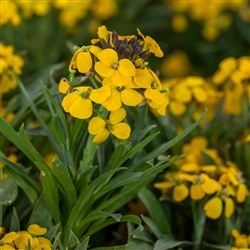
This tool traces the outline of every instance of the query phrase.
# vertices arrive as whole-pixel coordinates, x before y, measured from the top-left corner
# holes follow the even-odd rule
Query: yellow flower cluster
[[[238,230],[234,229],[231,232],[232,237],[233,235],[234,241],[234,246],[231,247],[230,250],[249,250],[250,248],[250,235],[240,234]]]
[[[242,115],[242,99],[247,99],[250,103],[250,86],[249,82],[250,78],[250,56],[244,56],[237,59],[233,57],[229,57],[220,62],[218,70],[210,77],[204,78],[196,76],[178,77],[167,80],[163,82],[162,86],[169,89],[169,95],[170,103],[168,107],[170,112],[176,116],[182,116],[186,111],[189,104],[194,106],[193,118],[196,120],[204,110],[204,108],[208,108],[208,112],[204,120],[205,121],[211,121],[214,117],[216,111],[221,104],[223,114]],[[164,71],[164,67],[170,67],[164,63],[162,71]]]
[[[225,100],[223,106],[223,112],[228,114],[239,115],[242,113],[241,99],[245,96],[250,103],[250,86],[249,82],[250,76],[250,56],[243,56],[238,59],[231,57],[227,58],[220,62],[219,68],[212,77],[212,83],[217,86],[218,90],[222,90],[225,96]]]
[[[130,129],[128,125],[120,122],[126,117],[126,111],[122,107],[123,105],[128,106],[135,106],[147,104],[152,108],[162,115],[166,115],[166,107],[169,101],[158,77],[148,66],[147,60],[152,52],[156,57],[162,57],[163,53],[158,44],[149,36],[144,36],[138,29],[138,32],[142,39],[137,39],[136,35],[126,36],[120,36],[115,32],[108,31],[105,26],[98,27],[98,38],[92,40],[92,45],[83,46],[76,51],[69,65],[69,71],[74,75],[76,71],[90,78],[94,86],[85,86],[73,87],[73,82],[64,78],[60,82],[59,87],[59,91],[67,95],[63,98],[62,105],[65,111],[76,118],[83,119],[87,119],[91,117],[93,113],[93,103],[100,104],[107,110],[111,112],[110,119],[105,121],[101,118],[96,117],[91,120],[89,124],[89,133],[95,135],[94,142],[99,144],[106,139],[110,133],[121,139],[127,139],[130,133]],[[102,48],[95,45],[99,42],[102,46]]]
[[[187,13],[190,18],[195,21],[203,23],[202,31],[202,35],[205,39],[209,41],[213,41],[218,38],[221,30],[228,28],[231,24],[233,19],[231,15],[227,13],[225,13],[227,10],[238,11],[243,21],[248,21],[247,13],[249,13],[249,9],[247,9],[248,0],[230,1],[212,1],[208,0],[192,1],[187,0],[181,1],[173,1],[165,0],[164,2],[167,6],[172,8],[175,12],[172,18],[171,23],[173,30],[177,32],[182,32],[186,30],[188,25],[188,21],[185,15]]]
[[[20,75],[22,72],[21,68],[23,67],[24,63],[23,59],[19,56],[14,54],[14,50],[13,46],[9,45],[10,46],[6,46],[1,43],[0,44],[0,96],[1,98],[4,93],[6,93],[11,89],[15,88],[17,85],[16,79],[15,79],[13,71],[14,70],[16,74]]]
[[[52,249],[52,246],[51,241],[44,237],[40,237],[41,235],[45,235],[48,229],[44,228],[43,228],[36,224],[33,224],[29,226],[27,231],[22,231],[5,233],[4,227],[0,227],[0,250],[10,250],[21,249],[42,250],[48,250]]]
[[[78,1],[80,2],[72,1],[66,1],[56,0],[52,2],[52,6],[55,8],[60,10],[59,19],[60,23],[65,26],[65,27],[70,28],[74,27],[77,23],[78,21],[86,17],[90,11],[93,17],[97,18],[99,20],[105,20],[109,18],[115,14],[118,8],[116,0],[103,1],[99,0],[93,1]]]
[[[206,139],[202,137],[197,137],[192,139],[190,143],[183,146],[181,152],[186,154],[182,159],[177,162],[177,170],[173,171],[167,172],[165,176],[165,181],[156,183],[153,185],[164,193],[172,192],[173,200],[177,202],[181,202],[189,196],[192,200],[199,201],[206,197],[208,199],[203,208],[207,217],[213,219],[217,219],[221,216],[223,209],[223,202],[224,204],[224,213],[226,217],[230,217],[234,212],[235,200],[239,203],[243,203],[248,195],[249,197],[249,191],[244,182],[245,181],[241,172],[234,163],[230,162],[224,163],[222,159],[220,158],[216,149],[212,148],[208,148],[208,143]],[[205,160],[206,157],[209,160]]]

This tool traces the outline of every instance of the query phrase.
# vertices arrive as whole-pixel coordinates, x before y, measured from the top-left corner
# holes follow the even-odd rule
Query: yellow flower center
[[[88,52],[89,51],[87,47],[85,46],[84,45],[81,49],[82,52]]]
[[[109,120],[106,120],[106,127],[110,132],[114,130],[112,124],[111,125]]]
[[[158,85],[154,80],[151,84],[151,88],[153,89],[157,89],[158,87]]]
[[[120,87],[119,87],[116,89],[120,92],[124,90],[124,87],[122,86]]]
[[[115,70],[117,70],[120,66],[118,62],[114,63],[110,66]]]
[[[78,95],[85,99],[88,99],[91,91],[91,89],[87,89],[89,90],[86,92],[78,91]]]

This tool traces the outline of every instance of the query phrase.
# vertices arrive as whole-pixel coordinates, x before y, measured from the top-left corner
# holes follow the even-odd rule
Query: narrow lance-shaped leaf
[[[55,223],[59,223],[60,221],[60,216],[59,203],[58,192],[54,177],[53,176],[48,166],[42,163],[36,162],[36,164],[40,170],[41,171],[40,176],[42,183],[44,194],[46,198]]]

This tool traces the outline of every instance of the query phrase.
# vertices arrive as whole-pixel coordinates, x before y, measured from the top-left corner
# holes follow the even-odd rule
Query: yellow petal
[[[112,65],[105,64],[101,62],[96,62],[95,65],[95,71],[100,75],[103,77],[108,77],[112,76],[115,71],[111,66]]]
[[[67,95],[63,98],[62,105],[65,111],[68,112],[69,112],[70,108],[72,104],[76,99],[81,98],[78,94],[78,92],[76,91],[73,92]]]
[[[189,191],[185,184],[181,184],[176,186],[175,186],[173,190],[173,198],[176,202],[180,202],[182,201],[188,196],[189,192]]]
[[[112,111],[110,114],[109,120],[111,124],[116,124],[120,122],[124,119],[125,119],[126,115],[126,112],[124,108],[121,108],[115,111]]]
[[[142,100],[142,95],[135,90],[127,88],[122,91],[121,92],[121,99],[124,104],[128,106],[135,106],[141,102]]]
[[[193,200],[198,200],[202,199],[205,195],[205,193],[201,187],[201,185],[199,184],[193,184],[195,185],[191,185],[190,190],[190,195]]]
[[[231,231],[231,235],[235,238],[237,238],[240,234],[238,230],[234,229]]]
[[[222,202],[222,201],[219,197],[215,197],[211,199],[204,205],[204,210],[207,217],[213,219],[217,219],[221,216],[223,207]]]
[[[2,239],[2,242],[5,244],[10,243],[16,239],[20,236],[18,233],[14,232],[9,232],[11,233],[7,233]]]
[[[90,94],[89,98],[93,101],[99,104],[100,104],[107,100],[108,96],[109,98],[111,94],[111,90],[110,86],[106,85],[106,86],[101,87],[97,89],[93,89]]]
[[[165,103],[165,101],[164,97],[163,97],[158,89],[153,89],[149,88],[145,90],[144,94],[147,99],[151,100],[156,103],[156,104],[161,105]]]
[[[115,89],[111,89],[111,94],[109,98],[104,102],[103,101],[102,106],[104,106],[107,110],[112,111],[118,110],[122,105],[121,96],[120,92]]]
[[[70,87],[69,81],[65,78],[63,78],[60,80],[59,87],[59,92],[65,94],[67,93]]]
[[[28,231],[30,234],[37,235],[42,235],[46,234],[47,230],[46,228],[43,228],[36,224],[33,224],[28,227]]]
[[[105,64],[111,67],[111,66],[113,63],[117,63],[118,61],[118,56],[115,50],[111,49],[107,48],[109,49],[105,49],[100,52],[97,56],[100,61]]]
[[[223,201],[225,201],[225,215],[227,218],[231,217],[231,216],[234,212],[234,203],[232,199],[231,198],[227,198]]]
[[[135,74],[135,67],[133,63],[129,60],[127,59],[123,59],[119,61],[119,63],[120,67],[118,69],[120,73],[124,76],[134,76]]]
[[[193,91],[194,98],[195,98],[197,102],[202,103],[206,102],[208,99],[208,95],[203,88],[201,88],[195,87],[197,88],[193,88],[192,93]]]
[[[117,138],[121,139],[125,139],[129,138],[131,130],[130,127],[127,123],[119,123],[114,125],[113,126],[113,130],[111,130],[111,133],[117,137]]]
[[[239,184],[236,195],[236,198],[237,202],[241,203],[245,201],[246,197],[247,196],[249,195],[249,191],[245,184],[244,183],[240,183],[242,184]]]
[[[111,75],[111,80],[113,84],[113,85],[118,86],[123,86],[129,84],[131,82],[132,78],[131,76],[123,76],[120,72],[119,70],[115,70],[112,76]]]
[[[90,99],[85,99],[81,97],[81,98],[76,99],[72,104],[69,111],[72,116],[76,118],[82,119],[86,119],[90,117],[92,115],[93,111],[92,103]]]
[[[5,246],[0,246],[0,250],[14,250],[16,249],[9,245],[3,245]]]
[[[190,90],[189,90],[184,86],[180,87],[179,87],[177,92],[175,96],[175,99],[180,102],[188,103],[191,102],[192,98],[192,94],[191,94]]]
[[[99,117],[95,117],[91,119],[88,126],[88,130],[90,134],[95,135],[102,132],[105,129],[106,123],[102,118]]]
[[[90,52],[96,56],[98,56],[96,55],[102,51],[102,49],[96,46],[90,46],[89,51]]]
[[[152,81],[152,77],[148,70],[144,69],[136,69],[136,73],[134,77],[133,78],[134,81],[137,86],[143,88],[150,88],[151,86]]]
[[[209,178],[210,179],[204,180],[204,181],[201,185],[202,188],[206,194],[212,194],[221,189],[221,187],[217,181],[213,179]]]
[[[179,116],[185,113],[186,109],[186,107],[183,103],[172,100],[171,99],[169,106],[170,112],[175,115],[178,116]]]
[[[46,238],[42,237],[37,237],[37,238],[39,241],[39,245],[43,244],[41,245],[47,245],[52,246],[51,242],[49,242],[51,241]]]
[[[186,172],[199,172],[199,168],[200,169],[198,164],[194,163],[187,163],[182,165],[181,166],[181,171]]]
[[[172,186],[173,188],[173,183],[169,182],[165,181],[167,182],[162,182],[154,183],[154,187],[160,189],[167,191],[167,189],[171,188]]]
[[[80,73],[85,73],[89,71],[91,69],[92,65],[92,58],[89,52],[88,51],[86,52],[81,52],[78,54],[76,59],[77,63],[77,68]]]
[[[103,131],[99,133],[93,138],[92,142],[95,143],[99,144],[105,141],[108,137],[110,133],[107,129],[104,129]]]

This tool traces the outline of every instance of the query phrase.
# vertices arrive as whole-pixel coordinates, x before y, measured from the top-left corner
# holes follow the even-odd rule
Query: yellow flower
[[[184,51],[179,50],[175,50],[169,54],[163,59],[161,67],[161,71],[171,77],[183,77],[187,76],[190,71],[191,65],[190,67],[190,62],[187,55]]]
[[[111,0],[107,1],[98,0],[93,2],[92,3],[90,7],[91,11],[93,15],[93,16],[100,20],[106,20],[110,18],[112,16],[117,12],[117,3],[115,0]]]
[[[179,33],[184,32],[187,28],[188,24],[187,20],[185,16],[181,14],[174,14],[174,15],[171,20],[171,25],[174,31]]]
[[[74,88],[75,91],[65,96],[62,102],[62,105],[65,111],[71,114],[73,117],[81,119],[86,119],[90,117],[92,115],[93,111],[92,101],[94,101],[97,103],[101,103],[105,101],[110,95],[110,87],[108,86],[104,86],[100,88],[96,89],[93,90],[92,87],[86,86],[84,87],[80,87]]]
[[[185,183],[186,179],[187,180],[191,178],[187,175],[179,172],[169,172],[165,175],[166,181],[155,183],[154,182],[154,187],[159,189],[164,193],[168,192],[170,189],[172,192],[174,201],[179,202],[183,201],[189,194],[189,192],[188,188]]]
[[[109,85],[111,88],[111,93],[110,97],[106,99],[106,101],[102,103],[102,107],[103,105],[107,110],[112,111],[118,110],[122,105],[123,103],[128,106],[135,106],[139,104],[142,100],[142,95],[132,88],[136,87],[131,81],[131,83],[124,86],[116,87],[118,86],[113,85],[110,79],[111,78],[105,78],[103,81],[103,85]]]
[[[249,236],[248,236],[244,234],[240,234],[238,230],[234,229],[231,231],[231,235],[235,238],[235,242],[234,243],[235,247],[239,248],[243,247],[243,248],[248,246],[249,244],[250,246]]]
[[[221,188],[218,182],[215,180],[209,177],[207,174],[201,173],[201,174],[196,176],[196,180],[193,183],[190,188],[190,195],[193,200],[199,200],[203,198],[207,194],[212,194],[219,190]]]
[[[59,92],[64,94],[68,94],[66,93],[70,92],[71,87],[69,82],[66,78],[62,78],[60,81],[59,85],[58,89],[59,87]]]
[[[156,57],[163,57],[164,54],[163,53],[160,47],[156,42],[154,39],[149,36],[147,36],[145,37],[137,27],[138,34],[142,37],[144,41],[142,42],[143,46],[143,51],[147,51],[147,50],[152,53],[155,54]]]
[[[227,218],[231,217],[234,212],[234,203],[233,199],[228,196],[230,195],[227,190],[228,189],[223,188],[216,196],[212,198],[207,202],[205,203],[204,208],[204,209],[206,216],[212,219],[217,219],[221,216],[223,209],[223,200],[225,204],[224,213]]]
[[[0,16],[1,16],[0,21],[0,25],[2,25],[10,23],[15,26],[19,25],[19,24],[21,21],[20,15],[19,15],[17,7],[15,2],[13,1],[1,1]]]
[[[93,65],[93,55],[97,55],[100,51],[101,53],[101,48],[92,45],[90,46],[83,46],[76,51],[71,60],[69,67],[69,71],[71,71],[77,68],[80,73],[86,73],[90,71]]]
[[[14,241],[15,244],[18,249],[25,249],[27,245],[28,247],[28,242],[30,242],[31,247],[33,244],[33,239],[32,237],[28,232],[24,231],[19,231],[18,233],[20,236],[16,239]]]
[[[132,78],[135,74],[135,67],[132,62],[127,59],[124,59],[118,60],[118,55],[116,51],[108,48],[101,51],[97,56],[100,61],[95,64],[95,71],[103,77],[110,77],[111,80],[114,86],[123,86],[131,82]]]
[[[126,113],[125,109],[121,108],[119,109],[111,112],[110,115],[109,120],[103,120],[103,119],[99,117],[95,117],[91,119],[89,123],[88,130],[90,134],[94,135],[93,142],[98,144],[101,143],[107,139],[111,132],[111,134],[112,134],[119,139],[124,139],[122,140],[129,138],[131,129],[127,123],[122,123],[121,121],[126,117]]]

